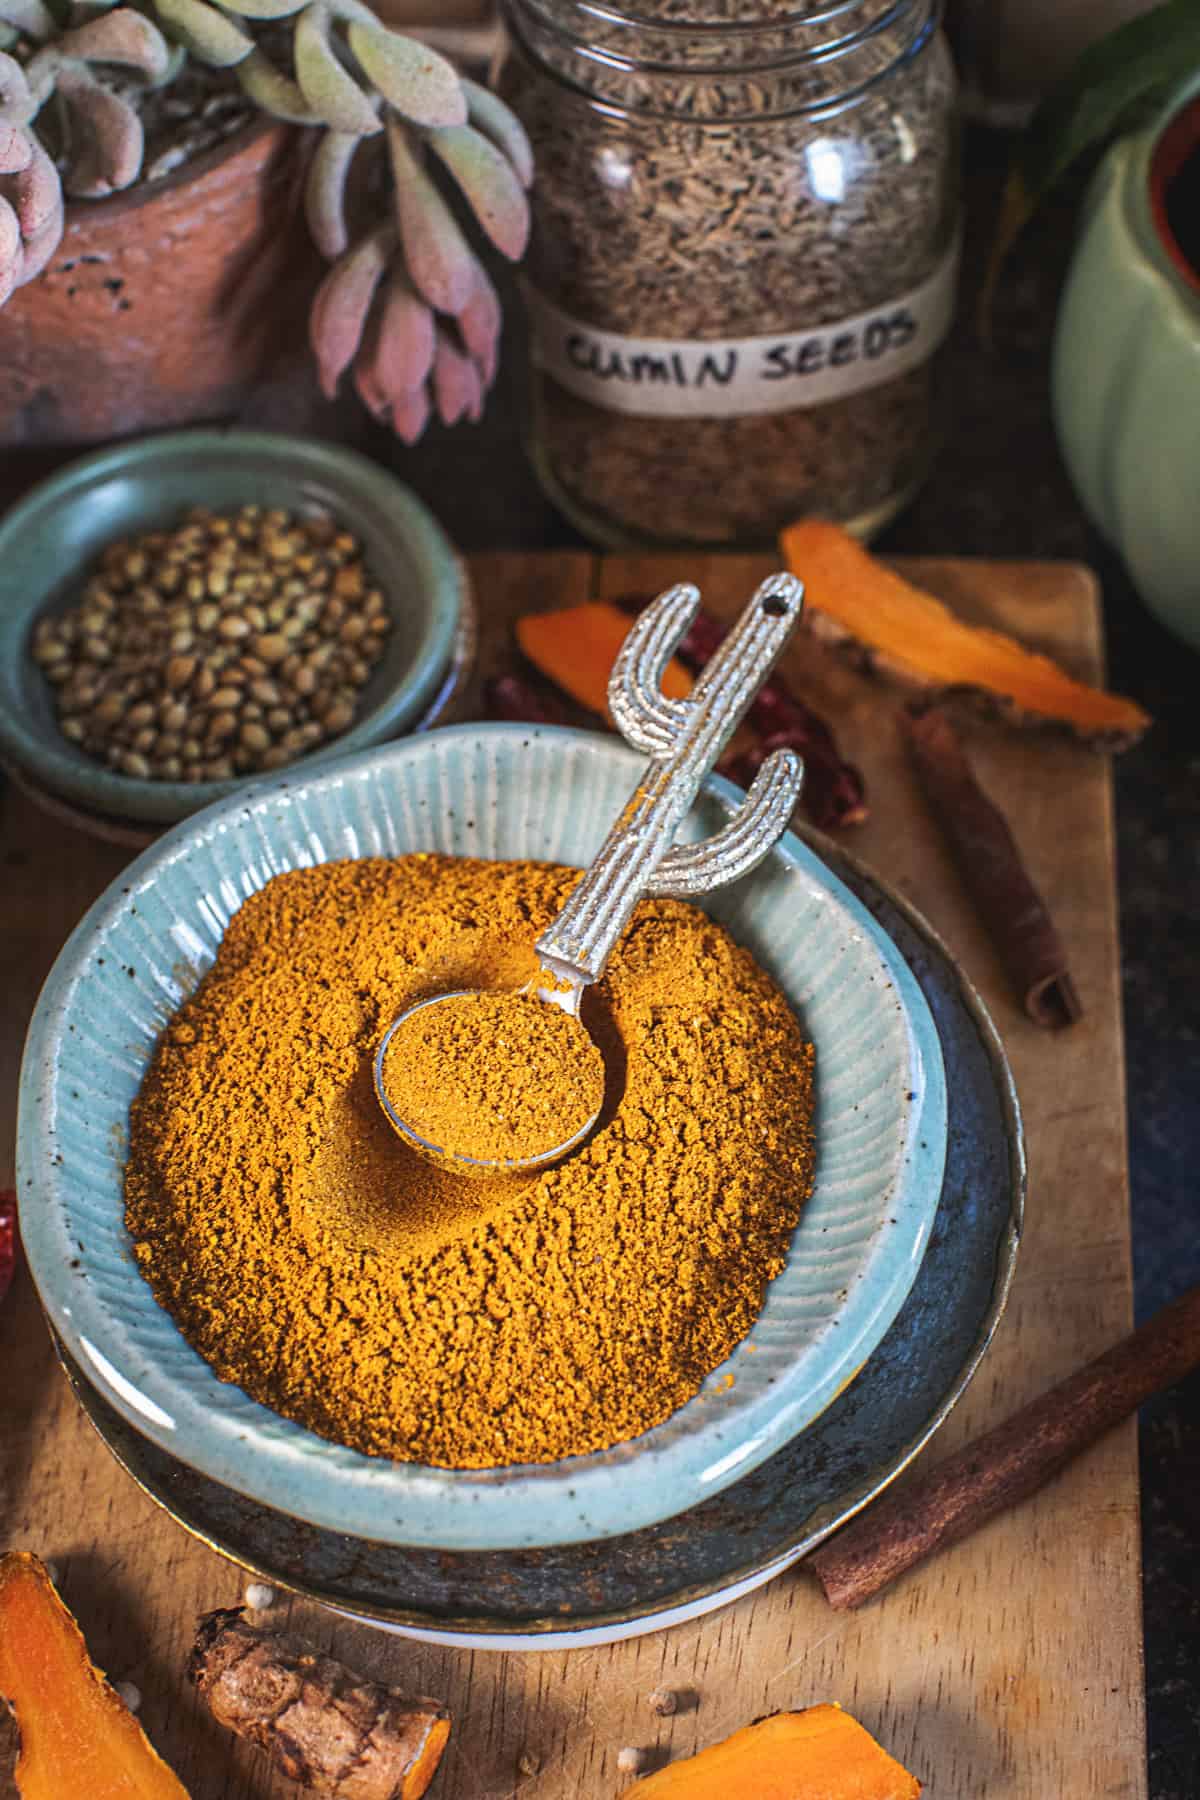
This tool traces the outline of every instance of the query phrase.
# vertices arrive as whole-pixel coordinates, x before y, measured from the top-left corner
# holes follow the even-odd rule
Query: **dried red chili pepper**
[[[570,722],[567,713],[553,699],[542,694],[520,676],[511,674],[494,678],[486,683],[484,693],[484,708],[487,719],[536,724],[561,725]]]
[[[773,733],[745,752],[725,759],[717,771],[747,789],[766,757],[779,748],[793,749],[803,757],[804,779],[799,800],[805,815],[818,829],[829,830],[862,823],[868,816],[863,779],[858,769],[834,755],[822,754],[807,731],[782,731]]]
[[[11,1190],[0,1191],[0,1300],[4,1296],[11,1282],[15,1267],[16,1251],[16,1193]]]

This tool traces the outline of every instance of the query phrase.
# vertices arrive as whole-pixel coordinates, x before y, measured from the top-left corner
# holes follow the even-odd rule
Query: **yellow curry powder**
[[[477,991],[450,995],[401,1019],[383,1057],[382,1088],[395,1112],[425,1143],[453,1155],[490,1163],[545,1156],[581,1133],[603,1105],[606,1075],[602,1055],[578,1019],[533,994]]]
[[[546,1461],[607,1447],[667,1419],[748,1333],[784,1257],[811,1183],[812,1053],[783,997],[749,954],[697,908],[667,900],[642,903],[589,1000],[588,1025],[603,1047],[610,1080],[600,1127],[581,1150],[548,1172],[481,1183],[427,1163],[392,1131],[373,1092],[372,1058],[385,1026],[416,999],[457,987],[517,988],[534,973],[533,942],[578,877],[556,866],[417,857],[339,862],[277,876],[231,919],[214,966],[165,1030],[132,1111],[125,1214],[141,1267],[159,1300],[220,1377],[320,1434],[368,1453],[459,1468]]]

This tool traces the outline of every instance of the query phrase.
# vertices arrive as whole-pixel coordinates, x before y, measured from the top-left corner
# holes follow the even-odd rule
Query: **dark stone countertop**
[[[1004,274],[996,305],[992,351],[983,350],[973,326],[974,301],[1008,147],[1000,136],[973,129],[965,143],[967,226],[959,322],[947,353],[950,400],[945,447],[923,492],[878,547],[934,554],[1077,559],[1095,568],[1102,583],[1111,685],[1144,703],[1157,722],[1143,744],[1116,760],[1116,792],[1136,1307],[1139,1321],[1200,1279],[1200,693],[1200,657],[1170,637],[1141,605],[1120,563],[1085,520],[1058,454],[1049,410],[1048,371],[1054,308],[1070,245],[1081,184],[1069,186],[1028,231]],[[1197,1800],[1200,1783],[1200,1373],[1144,1409],[1140,1432],[1151,1800]],[[583,542],[544,499],[518,447],[520,352],[514,345],[481,428],[432,432],[410,453],[373,437],[369,447],[427,499],[462,548],[566,548]]]

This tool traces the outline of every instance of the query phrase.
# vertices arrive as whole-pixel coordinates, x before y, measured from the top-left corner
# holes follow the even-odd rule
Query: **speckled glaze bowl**
[[[688,1404],[662,1425],[609,1451],[540,1466],[464,1473],[373,1459],[324,1441],[219,1382],[155,1302],[137,1271],[122,1220],[121,1175],[128,1109],[162,1025],[210,964],[230,914],[277,871],[340,858],[416,851],[587,862],[636,781],[641,761],[610,737],[514,726],[451,729],[368,753],[306,777],[265,782],[172,831],[99,900],[66,945],[47,982],[31,1025],[22,1074],[18,1135],[22,1227],[32,1272],[54,1328],[88,1380],[137,1432],[212,1480],[316,1526],[379,1542],[472,1551],[581,1542],[632,1531],[681,1512],[746,1475],[813,1422],[855,1376],[895,1319],[917,1275],[939,1200],[947,1140],[946,1087],[937,1032],[919,986],[884,930],[809,848],[789,835],[750,877],[712,897],[711,908],[779,981],[816,1046],[818,1156],[814,1191],[754,1331]],[[698,838],[718,827],[736,790],[714,781],[688,823]]]
[[[109,541],[170,523],[195,504],[223,511],[251,503],[297,511],[327,509],[358,537],[394,622],[383,655],[362,693],[356,720],[349,730],[289,765],[304,771],[398,735],[419,723],[447,679],[468,602],[466,573],[437,522],[417,498],[385,470],[351,451],[319,441],[238,430],[206,430],[155,435],[80,459],[37,487],[0,521],[0,755],[27,783],[85,811],[113,818],[158,824],[177,821],[244,787],[249,777],[192,784],[138,780],[111,770],[62,737],[55,720],[51,690],[29,652],[35,620],[74,605],[89,566]]]

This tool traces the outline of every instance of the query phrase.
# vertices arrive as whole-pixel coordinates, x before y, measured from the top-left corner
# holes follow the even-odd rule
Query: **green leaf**
[[[169,35],[200,61],[212,67],[222,68],[235,66],[254,50],[254,41],[228,17],[202,0],[155,0],[155,10]]]
[[[265,54],[256,48],[237,66],[236,76],[243,89],[260,109],[279,119],[300,124],[311,124],[319,122],[316,115],[309,106],[298,84],[278,70]]]
[[[322,135],[310,163],[305,186],[305,209],[310,234],[316,247],[327,260],[335,260],[348,250],[350,239],[345,207],[347,182],[353,160],[363,140],[358,133],[343,133],[327,130]]]
[[[506,155],[523,187],[528,188],[532,183],[534,172],[533,151],[524,127],[505,103],[490,90],[462,77],[461,84],[466,99],[469,121],[488,137]]]
[[[434,51],[377,23],[349,22],[348,40],[355,57],[373,84],[396,111],[409,120],[423,126],[457,125],[466,119],[468,108],[454,67]]]
[[[529,236],[530,214],[525,192],[514,168],[505,155],[482,133],[467,125],[439,129],[428,132],[428,142],[454,178],[488,237],[506,257],[515,261],[523,255]]]
[[[316,0],[300,14],[294,35],[294,63],[296,76],[307,103],[325,124],[337,131],[371,136],[383,126],[369,98],[339,59],[332,38],[333,13],[321,0]]]
[[[1169,0],[1132,20],[1091,45],[1077,61],[1068,77],[1042,101],[1018,147],[1016,163],[1024,188],[1034,206],[1082,154],[1124,129],[1134,107],[1140,107],[1148,97],[1163,94],[1172,84],[1200,66],[1200,9],[1194,0]]]
[[[272,20],[292,16],[305,4],[305,0],[235,0],[217,0],[224,10],[232,12],[243,17]]]
[[[1000,273],[1012,245],[1043,199],[1083,154],[1130,127],[1178,81],[1200,66],[1200,7],[1195,0],[1164,0],[1163,4],[1131,20],[1088,47],[1059,86],[1044,98],[1017,146],[1003,198],[979,303],[980,330],[986,341],[990,334],[991,305]]]

